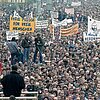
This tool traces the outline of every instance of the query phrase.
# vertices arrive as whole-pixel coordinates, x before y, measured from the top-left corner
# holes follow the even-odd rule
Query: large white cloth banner
[[[40,21],[36,20],[36,29],[47,28],[48,28],[48,20],[42,20]]]
[[[74,7],[82,6],[81,5],[81,1],[76,1],[78,2],[72,2],[71,6]]]
[[[52,25],[56,26],[54,27],[61,26],[66,26],[70,23],[73,23],[72,19],[65,19],[62,21],[61,22],[52,18]]]
[[[84,41],[88,42],[91,41],[99,41],[100,39],[100,21],[95,20],[92,18],[88,16],[88,32],[86,34],[85,32],[83,33]]]

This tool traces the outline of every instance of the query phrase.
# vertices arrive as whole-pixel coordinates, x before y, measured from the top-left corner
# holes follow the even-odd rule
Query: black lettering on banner
[[[24,31],[32,31],[32,28],[25,28],[17,27],[13,27],[12,31],[13,30]]]
[[[18,26],[21,24],[18,22],[13,22],[13,25]]]
[[[17,27],[13,27],[13,30],[17,30]]]
[[[31,26],[31,24],[29,23],[22,23],[22,26]]]
[[[20,21],[20,18],[13,17],[12,20],[15,21]]]
[[[32,31],[32,28],[30,28],[30,31]]]

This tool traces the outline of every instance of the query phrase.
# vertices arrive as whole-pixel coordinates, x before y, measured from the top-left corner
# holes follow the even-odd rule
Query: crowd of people
[[[39,95],[39,100],[100,100],[100,67],[99,69],[100,63],[100,42],[95,42],[97,41],[87,43],[83,41],[83,32],[88,30],[87,29],[87,23],[83,21],[84,22],[80,22],[79,34],[69,36],[59,40],[53,40],[52,35],[49,31],[48,29],[35,30],[35,32],[26,34],[22,33],[20,34],[20,38],[16,42],[18,46],[18,50],[20,51],[20,55],[25,56],[24,57],[24,59],[20,57],[20,59],[15,59],[15,62],[18,68],[18,73],[22,76],[23,76],[25,83],[25,87],[24,91],[38,91]],[[7,29],[9,29],[6,23],[10,24],[9,23],[8,19],[11,14],[13,13],[13,9],[9,11],[8,9],[10,5],[2,7],[5,13],[2,17],[3,23],[3,28],[2,32],[0,36],[0,79],[2,79],[5,75],[10,73],[11,69],[11,53],[5,43],[6,42],[6,38],[5,33]],[[99,9],[100,11],[99,5],[96,4],[98,0],[96,1],[90,0],[83,3],[85,4],[79,8],[78,11],[76,9],[76,13],[77,12],[84,10],[83,11],[84,16],[93,16],[93,18],[99,18]],[[40,34],[44,42],[44,46],[43,50],[38,49],[39,53],[35,50],[36,44],[35,45],[36,40],[35,38],[37,34]],[[28,46],[29,49],[25,49],[25,37],[29,39],[30,40]],[[25,7],[25,14],[30,9],[32,10],[30,6],[29,7]],[[2,85],[0,85],[0,91],[2,91]]]

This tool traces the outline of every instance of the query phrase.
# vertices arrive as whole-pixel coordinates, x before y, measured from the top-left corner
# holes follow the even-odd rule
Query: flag
[[[77,24],[74,25],[68,28],[61,28],[60,30],[61,36],[67,36],[75,34],[78,34],[78,29],[79,25]]]

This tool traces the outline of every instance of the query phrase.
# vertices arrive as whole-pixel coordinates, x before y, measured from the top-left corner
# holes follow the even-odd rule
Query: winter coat
[[[16,96],[14,97],[19,97],[21,94],[21,90],[25,88],[25,85],[23,77],[19,75],[16,71],[12,71],[11,73],[3,77],[3,79],[1,79],[1,83],[3,86],[3,90],[4,96],[8,97],[12,95]]]

